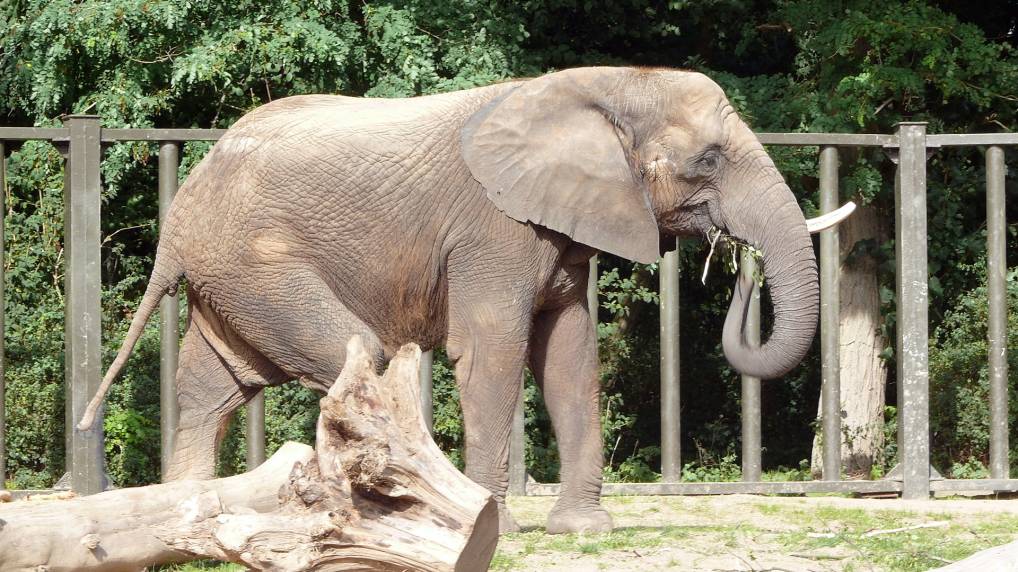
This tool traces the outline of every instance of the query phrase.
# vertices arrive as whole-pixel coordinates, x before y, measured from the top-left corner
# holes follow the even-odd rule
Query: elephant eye
[[[715,173],[720,166],[721,156],[720,150],[714,147],[710,147],[695,157],[692,162],[688,171],[694,177],[707,177]]]

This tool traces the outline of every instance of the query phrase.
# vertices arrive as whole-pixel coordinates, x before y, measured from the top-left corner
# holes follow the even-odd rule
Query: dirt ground
[[[839,571],[927,570],[959,560],[975,552],[1018,539],[1018,500],[945,500],[913,501],[819,497],[777,497],[733,495],[716,497],[607,497],[603,503],[613,516],[617,530],[609,534],[549,536],[543,532],[544,520],[555,499],[538,497],[512,498],[509,504],[524,532],[503,537],[493,565],[494,570],[535,570],[565,572],[605,570],[650,572],[655,570],[698,571]]]
[[[657,571],[858,572],[925,571],[959,561],[979,551],[1018,540],[1018,500],[985,500],[963,499],[905,501],[894,499],[855,499],[831,496],[796,497],[732,495],[707,497],[605,497],[603,502],[614,518],[615,531],[603,534],[546,535],[544,522],[556,499],[552,497],[511,497],[508,504],[524,531],[502,537],[490,568],[494,571],[588,572],[592,571],[647,572]],[[181,572],[233,572],[243,569],[235,565],[201,562],[161,568]],[[1003,565],[998,568],[982,567],[975,572],[992,572],[1017,569]]]

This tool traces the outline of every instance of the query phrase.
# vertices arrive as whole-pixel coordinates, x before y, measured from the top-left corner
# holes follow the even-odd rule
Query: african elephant
[[[595,329],[585,301],[588,261],[598,250],[646,263],[657,260],[664,237],[704,235],[714,226],[761,249],[775,313],[771,338],[760,347],[749,347],[741,335],[746,283],[736,290],[724,339],[725,354],[736,369],[765,379],[780,376],[799,362],[811,344],[818,313],[818,268],[802,211],[763,147],[714,82],[699,73],[662,69],[596,67],[575,69],[463,91],[404,99],[370,99],[325,95],[294,96],[272,102],[245,115],[219,141],[181,187],[163,227],[150,283],[124,342],[81,426],[86,428],[162,297],[188,279],[190,312],[177,375],[180,420],[170,478],[212,476],[217,446],[231,413],[263,388],[294,379],[323,392],[339,375],[348,338],[359,333],[381,364],[402,344],[413,340],[426,349],[444,345],[455,368],[465,423],[466,475],[495,493],[503,531],[516,527],[505,508],[509,430],[524,367],[529,366],[544,394],[560,448],[562,493],[548,520],[548,532],[611,529],[611,518],[600,506],[602,467]]]

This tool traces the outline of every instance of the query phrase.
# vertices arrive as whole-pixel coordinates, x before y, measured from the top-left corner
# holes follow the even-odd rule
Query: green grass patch
[[[181,564],[155,567],[151,570],[155,572],[236,572],[245,571],[244,567],[236,564],[226,563],[210,560],[202,560]]]
[[[656,519],[669,514],[711,513],[699,520],[706,524],[669,524],[665,517],[663,526],[622,526],[609,533],[548,535],[542,527],[503,536],[490,568],[494,571],[540,570],[550,562],[578,559],[591,569],[611,569],[637,552],[644,556],[659,554],[651,569],[670,566],[667,551],[677,546],[705,555],[716,551],[740,553],[752,546],[774,553],[794,554],[807,558],[816,553],[817,563],[835,558],[844,572],[868,572],[875,570],[918,572],[963,559],[978,551],[1010,542],[1018,538],[1018,516],[992,513],[956,514],[880,510],[815,503],[783,502],[779,498],[727,507],[724,503],[693,502],[688,499],[655,499],[653,506],[638,498],[612,498],[605,503],[618,522],[623,514],[630,514],[629,523],[640,522],[633,513],[655,508]],[[172,572],[239,571],[241,567],[208,562],[160,568]],[[867,537],[867,532],[910,527],[936,521],[947,522],[943,527],[913,529]],[[528,499],[524,505],[536,513],[529,522],[544,521],[540,502]]]
[[[975,523],[954,522],[952,515],[930,515],[918,516],[909,512],[887,511],[869,512],[861,510],[819,507],[813,513],[814,519],[808,530],[779,534],[777,540],[791,551],[799,552],[838,547],[855,555],[859,561],[877,565],[889,570],[908,572],[926,570],[963,559],[978,551],[1012,541],[1018,533],[1018,517],[1004,516],[981,516],[990,519]],[[934,521],[943,521],[951,523],[943,527],[913,529],[867,537],[866,532],[902,528]],[[829,538],[810,537],[809,532],[829,532],[835,535]]]

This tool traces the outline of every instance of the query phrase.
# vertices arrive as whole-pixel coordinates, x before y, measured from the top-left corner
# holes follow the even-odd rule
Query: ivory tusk
[[[852,214],[856,207],[855,202],[849,201],[838,209],[829,213],[813,218],[806,220],[807,229],[811,233],[816,233],[832,227],[836,225]]]

